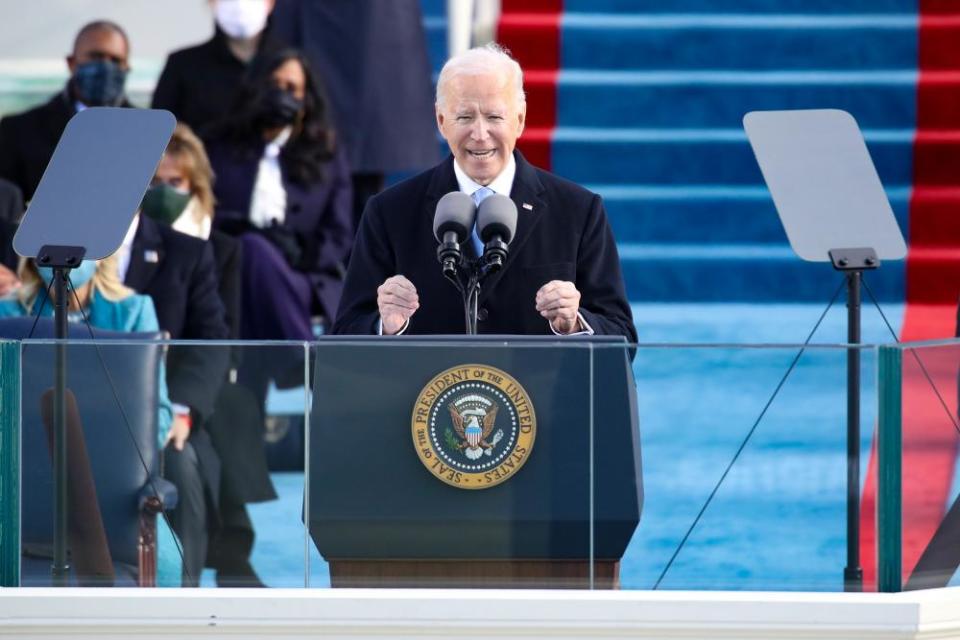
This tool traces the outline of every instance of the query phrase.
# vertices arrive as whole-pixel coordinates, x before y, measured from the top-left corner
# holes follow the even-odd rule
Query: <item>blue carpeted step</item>
[[[565,13],[562,19],[561,38],[562,44],[561,69],[640,70],[734,69],[745,70],[813,70],[915,69],[917,62],[917,18],[915,14],[869,15],[830,15],[592,14]]]
[[[716,0],[564,0],[564,9],[568,12],[622,13],[729,13],[801,13],[832,14],[870,13],[917,13],[919,0],[724,0],[720,3]],[[441,5],[443,0],[422,0],[427,4]]]
[[[831,107],[849,111],[864,128],[912,128],[916,119],[916,71],[814,72],[712,72],[708,71],[632,72],[574,71],[561,71],[558,84],[558,121],[565,127],[614,127],[618,128],[699,127],[735,128],[740,126],[743,115],[752,110],[790,109]]]
[[[670,187],[649,186],[627,187],[616,185],[586,185],[603,197],[609,219],[618,243],[670,243],[691,244],[695,243],[716,244],[728,243],[751,244],[785,244],[787,240],[767,187],[696,187],[692,186]],[[909,197],[909,188],[888,190],[888,196],[902,230],[906,234]]]
[[[742,129],[697,129],[675,130],[639,129],[577,129],[561,127],[554,132],[552,148],[553,171],[577,183],[676,185],[692,184],[717,185],[763,185],[758,166]],[[888,187],[911,184],[913,130],[866,130],[865,137],[882,182]]]
[[[421,10],[424,17],[444,17],[446,14],[446,4],[447,0],[420,0]]]
[[[635,302],[827,302],[844,279],[826,263],[808,263],[797,258],[788,245],[686,245],[619,243],[619,249],[628,298]],[[869,273],[870,290],[882,301],[901,301],[904,293],[904,262],[886,262],[879,270]]]
[[[442,16],[425,16],[423,21],[427,43],[427,50],[430,61],[431,67],[434,73],[438,72],[446,60],[447,56],[447,27],[446,18]]]

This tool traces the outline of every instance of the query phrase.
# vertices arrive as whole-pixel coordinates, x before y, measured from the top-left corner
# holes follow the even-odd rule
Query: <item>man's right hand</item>
[[[377,302],[382,324],[382,334],[387,335],[394,335],[400,331],[419,307],[419,298],[415,287],[408,279],[401,275],[396,275],[387,279],[377,290]]]
[[[0,265],[0,297],[5,296],[9,294],[21,285],[21,284],[15,273],[3,265]]]

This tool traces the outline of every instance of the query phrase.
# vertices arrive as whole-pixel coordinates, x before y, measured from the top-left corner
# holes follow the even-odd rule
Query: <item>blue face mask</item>
[[[76,67],[73,77],[73,81],[83,103],[89,106],[118,106],[122,100],[127,72],[114,62],[103,60],[86,62]]]
[[[83,260],[80,265],[69,272],[69,278],[74,288],[79,288],[88,283],[93,277],[97,268],[97,262],[92,260]],[[37,266],[37,269],[40,276],[48,287],[53,279],[53,268]]]

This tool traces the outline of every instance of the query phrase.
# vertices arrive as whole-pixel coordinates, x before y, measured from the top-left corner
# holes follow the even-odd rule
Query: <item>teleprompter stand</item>
[[[121,243],[128,230],[175,125],[175,118],[168,111],[110,108],[90,108],[77,113],[67,125],[13,241],[14,248],[19,255],[36,259],[38,266],[52,267],[54,275],[53,284],[56,348],[54,382],[53,466],[54,516],[52,577],[54,586],[67,586],[69,573],[68,548],[66,401],[67,379],[67,319],[69,271],[86,259],[99,260],[112,254]]]
[[[863,272],[879,268],[881,260],[899,260],[906,255],[906,245],[857,123],[849,113],[839,110],[806,110],[751,112],[744,117],[744,127],[792,247],[801,259],[816,262],[829,262],[846,276],[848,316],[847,389],[847,557],[844,572],[844,590],[863,591],[863,574],[859,561],[860,515],[860,364],[861,314],[860,288]]]

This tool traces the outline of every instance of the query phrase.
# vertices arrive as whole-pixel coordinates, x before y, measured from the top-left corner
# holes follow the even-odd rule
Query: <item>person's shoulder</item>
[[[134,293],[113,303],[119,305],[128,325],[125,329],[137,332],[154,332],[159,331],[159,324],[154,304],[152,299],[149,295]]]
[[[194,261],[199,259],[208,246],[207,241],[180,232],[167,225],[156,223],[151,220],[146,224],[155,226],[155,231],[166,249],[168,256],[175,258],[188,258]]]
[[[21,317],[26,315],[26,312],[18,299],[14,297],[8,297],[10,298],[0,299],[0,318],[4,318]]]
[[[0,205],[7,200],[14,200],[19,201],[22,205],[22,195],[18,186],[12,182],[4,178],[0,177]]]
[[[211,55],[214,48],[213,38],[209,40],[176,50],[172,52],[168,55],[167,62],[168,67],[184,66]]]
[[[0,120],[0,125],[15,131],[32,126],[35,122],[49,118],[51,114],[63,115],[67,112],[65,99],[62,93],[58,93],[45,102],[20,112],[3,116]]]
[[[205,244],[204,240],[184,233],[177,230],[168,225],[157,223],[151,220],[156,227],[157,233],[168,243],[197,248],[198,247],[202,248]]]
[[[438,165],[401,181],[387,188],[370,199],[380,206],[391,206],[407,204],[419,201],[423,199],[434,177],[440,166]]]

